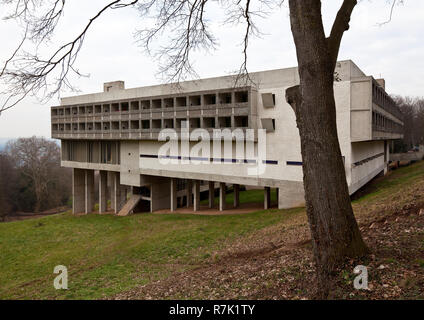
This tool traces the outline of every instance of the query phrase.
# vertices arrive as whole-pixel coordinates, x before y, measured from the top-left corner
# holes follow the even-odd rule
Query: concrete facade
[[[74,212],[92,212],[92,191],[80,180],[85,171],[100,171],[99,186],[100,211],[104,210],[107,193],[104,189],[104,182],[108,183],[113,210],[117,213],[127,200],[123,188],[141,188],[143,201],[150,202],[150,211],[168,208],[173,210],[182,205],[198,210],[202,192],[206,193],[210,208],[214,206],[213,199],[215,188],[219,186],[219,210],[225,210],[225,188],[233,186],[235,207],[239,206],[239,185],[264,187],[264,208],[270,207],[270,188],[277,188],[278,208],[289,208],[304,205],[302,162],[300,148],[300,139],[293,111],[285,100],[285,90],[299,82],[297,68],[291,68],[252,73],[250,86],[234,87],[234,77],[230,76],[183,82],[176,86],[172,84],[126,89],[122,81],[104,84],[104,92],[63,98],[60,106],[52,107],[52,137],[62,140],[62,166],[74,168]],[[352,194],[381,172],[386,172],[389,156],[388,140],[400,139],[403,125],[401,113],[395,103],[385,91],[385,82],[366,75],[351,61],[337,62],[338,81],[334,83],[339,141],[345,166],[348,186]],[[216,129],[226,129],[243,134],[241,150],[237,137],[202,139],[199,128],[212,135]],[[176,134],[176,147],[165,139],[159,140],[164,130],[173,130]],[[264,163],[264,170],[253,171],[252,167],[259,167]],[[259,133],[260,128],[266,130],[264,138]],[[249,155],[247,146],[252,146],[254,152]],[[251,128],[254,133],[251,139],[247,135]],[[88,172],[87,181],[92,182],[92,175]],[[222,146],[215,147],[215,141],[221,142]],[[183,150],[188,151],[188,158],[183,154]],[[165,146],[167,151],[162,155],[161,151]],[[83,191],[83,199],[78,193]]]

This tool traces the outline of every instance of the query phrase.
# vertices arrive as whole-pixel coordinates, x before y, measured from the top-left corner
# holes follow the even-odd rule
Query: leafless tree
[[[398,105],[402,112],[403,116],[404,127],[403,138],[403,143],[406,151],[412,147],[418,144],[424,144],[424,98],[411,97],[395,96],[393,98]]]
[[[42,207],[43,202],[47,202],[52,195],[49,192],[49,185],[54,182],[57,177],[54,173],[56,169],[60,167],[60,155],[59,146],[53,141],[49,141],[43,138],[34,137],[28,138],[21,138],[15,141],[9,142],[6,147],[6,151],[13,160],[15,165],[23,174],[31,179],[33,183],[36,200],[34,211],[39,212]]]
[[[16,191],[15,187],[17,183],[16,174],[11,160],[6,153],[0,152],[0,221],[4,221],[5,217],[10,214],[13,210],[13,202],[12,200]]]
[[[318,286],[321,297],[326,297],[330,289],[328,280],[332,271],[345,257],[356,257],[366,254],[368,250],[362,239],[352,210],[337,133],[334,94],[333,90],[334,72],[343,34],[348,30],[352,12],[357,4],[357,0],[344,0],[335,19],[330,35],[325,34],[322,20],[320,0],[288,0],[292,33],[294,38],[299,66],[300,85],[287,90],[287,99],[295,113],[300,134],[307,210],[313,241],[314,255],[318,273]],[[9,100],[2,110],[12,106],[24,96],[45,89],[48,83],[52,85],[49,95],[57,93],[64,87],[72,87],[68,79],[69,73],[80,74],[74,65],[87,32],[91,25],[106,11],[133,6],[140,14],[141,18],[152,18],[155,22],[153,27],[136,32],[137,41],[159,59],[160,70],[169,80],[178,81],[194,73],[191,56],[195,50],[213,50],[218,43],[210,29],[207,8],[214,2],[226,9],[226,23],[243,23],[246,28],[242,37],[244,60],[241,64],[238,78],[247,72],[247,50],[251,36],[259,33],[255,21],[285,1],[259,0],[223,0],[218,2],[209,0],[169,0],[111,1],[97,12],[82,29],[76,38],[60,47],[47,58],[40,57],[36,54],[22,54],[20,49],[27,40],[38,44],[52,35],[63,12],[65,0],[50,1],[46,3],[40,0],[2,0],[7,4],[12,5],[14,9],[8,18],[19,20],[24,27],[23,40],[1,71],[0,78],[9,85]],[[390,21],[394,6],[402,0],[391,0]],[[167,43],[163,46],[151,46],[161,38]],[[44,14],[40,12],[47,7]]]

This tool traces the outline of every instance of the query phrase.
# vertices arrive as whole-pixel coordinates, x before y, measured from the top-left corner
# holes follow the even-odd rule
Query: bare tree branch
[[[357,0],[344,0],[344,1],[336,16],[330,35],[327,39],[329,50],[333,64],[334,68],[336,64],[342,38],[345,31],[349,30],[349,24],[351,17],[352,12],[354,8],[357,4]]]
[[[386,21],[377,24],[378,26],[382,26],[391,22],[393,15],[394,10],[396,3],[401,4],[403,4],[404,1],[402,0],[391,0],[391,3],[389,17]]]
[[[19,19],[26,27],[25,34],[21,42],[10,58],[5,63],[0,74],[0,78],[6,85],[7,89],[1,93],[7,97],[0,109],[0,116],[3,111],[11,108],[24,99],[28,94],[35,95],[41,91],[43,91],[46,100],[59,93],[62,88],[65,87],[75,90],[68,79],[70,73],[83,76],[75,67],[75,62],[78,55],[83,44],[86,34],[91,26],[103,13],[109,9],[117,9],[135,5],[139,1],[134,1],[127,3],[121,3],[121,0],[111,1],[97,12],[89,21],[78,36],[71,41],[59,47],[50,57],[46,59],[39,57],[37,53],[33,54],[26,52],[21,52],[24,44],[29,40],[39,45],[49,38],[53,34],[63,12],[65,4],[65,0],[56,0],[45,14],[38,18],[34,13],[43,0],[18,0],[15,5],[13,13],[7,16],[6,19]],[[53,89],[49,90],[52,84],[49,81],[49,76],[53,76],[54,71],[58,72],[53,83]],[[13,0],[2,1],[7,4],[13,2]],[[13,68],[8,67],[12,64]]]

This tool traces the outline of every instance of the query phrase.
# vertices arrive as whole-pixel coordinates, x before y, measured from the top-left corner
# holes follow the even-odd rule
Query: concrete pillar
[[[186,190],[187,200],[187,207],[191,207],[192,205],[192,180],[188,179],[187,180]]]
[[[90,213],[93,211],[94,207],[94,170],[85,170],[85,214]]]
[[[226,187],[225,183],[220,183],[219,188],[219,209],[220,211],[224,211],[226,206]]]
[[[304,188],[302,182],[296,182],[286,181],[279,187],[278,198],[278,209],[287,209],[297,207],[302,207],[305,205]]]
[[[177,179],[175,178],[171,178],[171,194],[170,199],[171,203],[170,204],[170,208],[172,212],[176,211],[177,207]]]
[[[103,213],[107,211],[107,199],[108,201],[107,192],[108,188],[107,187],[107,171],[105,171],[101,170],[100,172],[99,170],[99,213]]]
[[[195,180],[194,183],[194,211],[199,211],[200,209],[200,182],[199,180]]]
[[[120,194],[121,196],[119,205],[120,207],[120,209],[124,206],[127,201],[128,191],[128,187],[126,186],[122,185],[120,186],[121,190]]]
[[[112,190],[112,207],[114,211],[115,215],[116,214],[120,211],[121,190],[120,183],[120,174],[119,172],[115,172],[112,176],[112,184],[111,182]]]
[[[171,178],[164,178],[158,177],[151,180],[150,191],[150,195],[151,199],[150,206],[151,212],[164,209],[170,209],[171,197]]]
[[[233,187],[233,192],[234,202],[233,200],[234,206],[235,208],[239,207],[240,203],[239,199],[240,185],[238,184],[234,184]]]
[[[271,205],[271,188],[269,187],[265,187],[264,190],[264,208],[265,210],[270,209]]]
[[[209,181],[209,192],[208,196],[209,208],[213,208],[214,206],[215,189],[215,183],[211,181]]]
[[[82,169],[73,168],[72,181],[72,185],[73,207],[73,214],[79,213],[83,213],[85,210],[85,171]]]

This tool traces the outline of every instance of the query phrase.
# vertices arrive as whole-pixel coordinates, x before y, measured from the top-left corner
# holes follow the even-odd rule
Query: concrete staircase
[[[125,204],[122,208],[117,215],[120,216],[126,216],[132,213],[132,212],[142,198],[142,196],[141,195],[133,194],[130,198]]]

